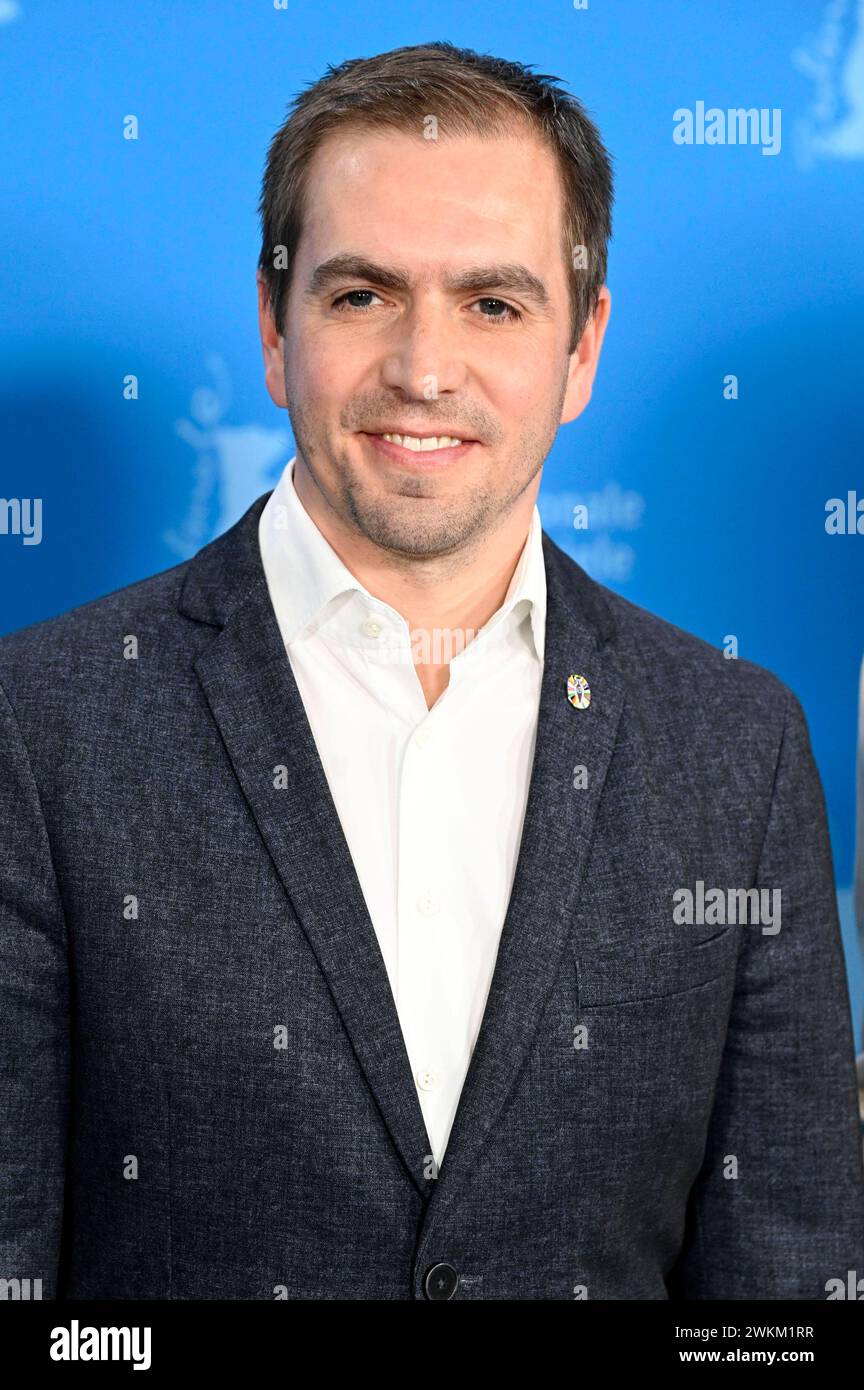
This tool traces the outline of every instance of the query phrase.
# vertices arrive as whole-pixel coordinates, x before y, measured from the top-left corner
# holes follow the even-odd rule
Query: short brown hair
[[[564,193],[564,252],[568,267],[572,316],[570,352],[576,347],[605,282],[613,196],[612,162],[598,131],[578,99],[558,88],[559,78],[531,73],[529,67],[440,41],[398,49],[328,67],[325,75],[297,96],[269,148],[259,204],[262,244],[258,265],[264,279],[277,331],[282,334],[286,298],[302,229],[306,176],[312,157],[326,136],[343,128],[422,130],[432,112],[439,136],[507,136],[520,121],[538,136],[557,159]],[[276,249],[285,247],[282,266],[274,265]]]

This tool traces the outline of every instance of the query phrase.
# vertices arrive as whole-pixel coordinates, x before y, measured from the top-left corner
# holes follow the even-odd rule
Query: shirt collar
[[[371,651],[410,645],[407,623],[395,609],[370,593],[345,565],[305,509],[294,486],[295,457],[290,458],[262,512],[259,523],[259,544],[270,596],[285,646],[323,627],[328,638]],[[540,513],[535,503],[526,542],[502,604],[475,640],[486,639],[513,614],[513,623],[520,628],[527,613],[531,622],[525,625],[536,656],[542,661],[544,653],[546,608],[546,579]],[[377,623],[378,633],[370,631]]]

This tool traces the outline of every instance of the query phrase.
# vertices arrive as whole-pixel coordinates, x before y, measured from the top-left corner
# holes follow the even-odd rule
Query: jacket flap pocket
[[[665,936],[661,939],[635,938],[584,948],[574,941],[579,1001],[583,1006],[666,996],[688,991],[734,970],[740,937],[736,926],[729,926],[702,942],[675,941]]]

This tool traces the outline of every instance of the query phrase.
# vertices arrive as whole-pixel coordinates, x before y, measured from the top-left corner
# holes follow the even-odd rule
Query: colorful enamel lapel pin
[[[567,692],[568,698],[572,705],[579,709],[584,709],[589,706],[591,699],[591,691],[588,682],[582,675],[573,674],[568,677],[567,686]]]

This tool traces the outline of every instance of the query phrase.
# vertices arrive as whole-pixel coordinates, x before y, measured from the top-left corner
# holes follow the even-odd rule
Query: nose
[[[431,297],[414,302],[398,320],[388,338],[382,366],[382,383],[412,399],[436,399],[439,395],[460,390],[465,383],[467,368],[460,352],[458,325],[447,305]]]

